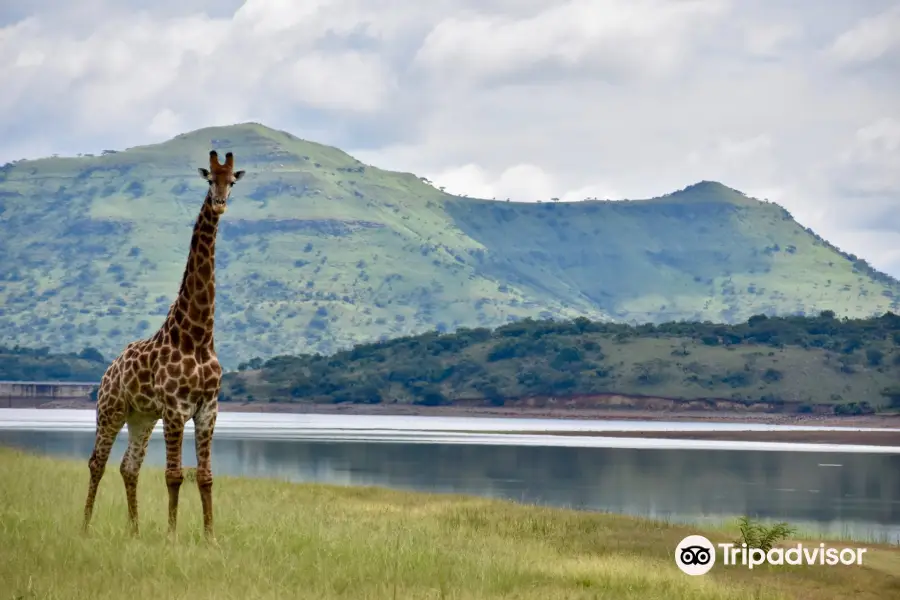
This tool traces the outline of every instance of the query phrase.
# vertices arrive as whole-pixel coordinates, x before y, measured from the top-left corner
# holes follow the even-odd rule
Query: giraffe
[[[165,479],[169,495],[168,528],[170,539],[175,537],[180,485],[184,479],[181,460],[184,425],[189,418],[194,422],[197,463],[196,478],[201,498],[205,537],[214,543],[212,495],[211,444],[218,411],[218,397],[222,371],[214,347],[215,243],[219,218],[225,213],[232,186],[243,177],[245,171],[234,171],[234,158],[231,152],[226,153],[224,164],[220,164],[216,150],[209,152],[209,169],[198,168],[200,176],[208,182],[209,188],[193,230],[187,262],[177,298],[171,305],[164,323],[151,338],[130,342],[107,369],[101,380],[97,398],[95,443],[89,462],[90,480],[84,512],[83,531],[89,530],[95,497],[113,444],[124,424],[128,426],[128,444],[119,469],[124,482],[132,535],[139,533],[137,494],[138,477],[152,431],[162,418],[166,451]]]

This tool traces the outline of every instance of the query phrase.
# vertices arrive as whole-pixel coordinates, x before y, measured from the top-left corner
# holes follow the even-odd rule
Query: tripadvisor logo
[[[676,547],[675,558],[676,565],[685,573],[692,576],[705,574],[711,570],[717,560],[714,546],[706,537],[699,535],[691,535],[684,538]]]
[[[867,549],[846,547],[840,548],[828,547],[823,543],[813,546],[805,546],[799,543],[789,547],[773,548],[767,551],[757,548],[748,548],[746,544],[722,543],[715,545],[703,535],[689,535],[676,546],[675,557],[676,565],[686,574],[694,576],[708,573],[716,563],[718,554],[724,566],[744,566],[750,569],[764,564],[775,565],[811,565],[834,566],[838,564],[847,565],[862,565],[863,556]]]

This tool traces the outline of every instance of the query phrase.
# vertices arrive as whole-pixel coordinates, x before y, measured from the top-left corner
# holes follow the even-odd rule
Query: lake
[[[631,514],[688,523],[712,521],[744,514],[760,518],[783,520],[819,533],[900,542],[900,447],[848,447],[802,444],[638,439],[491,432],[540,431],[661,431],[810,429],[821,430],[834,428],[742,424],[532,419],[221,413],[214,443],[213,469],[216,474],[277,477],[293,481],[356,485],[375,485],[399,489],[472,494],[539,504]],[[0,409],[0,443],[49,454],[78,458],[87,461],[93,445],[93,412],[84,410]],[[151,440],[146,465],[165,464],[161,426]],[[107,473],[115,474],[128,438],[123,430],[114,448]],[[185,439],[184,464],[195,465],[191,426]]]

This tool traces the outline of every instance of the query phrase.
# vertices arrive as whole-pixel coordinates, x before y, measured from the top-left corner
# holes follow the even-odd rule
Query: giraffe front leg
[[[197,468],[196,477],[202,505],[204,532],[207,539],[215,544],[215,538],[213,526],[213,505],[212,496],[213,476],[211,466],[212,441],[217,415],[217,401],[215,396],[205,403],[194,416]]]
[[[180,488],[184,478],[182,466],[182,449],[184,426],[184,418],[175,411],[170,411],[163,417],[165,443],[166,447],[166,465],[165,476],[169,498],[168,525],[170,538],[174,540],[176,532],[178,505]]]
[[[157,419],[133,415],[127,421],[129,438],[128,447],[123,457],[120,470],[125,487],[129,518],[133,535],[137,536],[139,532],[138,516],[137,487],[140,469],[146,454],[148,444]]]
[[[98,418],[94,447],[89,462],[90,479],[85,504],[82,531],[86,534],[89,530],[96,496],[100,482],[103,476],[110,452],[122,424],[116,416],[108,417],[102,413]]]

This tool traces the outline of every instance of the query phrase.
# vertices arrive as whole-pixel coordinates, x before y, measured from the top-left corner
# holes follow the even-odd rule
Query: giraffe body
[[[231,188],[245,171],[233,171],[233,154],[228,152],[225,164],[219,164],[216,152],[210,153],[210,169],[199,169],[200,175],[209,182],[209,189],[194,227],[188,259],[178,296],[159,330],[149,338],[130,342],[110,365],[101,380],[97,400],[95,445],[89,461],[90,479],[83,524],[85,531],[89,528],[96,493],[114,442],[123,426],[127,424],[129,441],[120,468],[125,487],[130,521],[134,533],[138,533],[137,481],[153,429],[162,419],[166,448],[166,482],[169,493],[169,532],[175,534],[179,491],[183,478],[181,461],[184,426],[189,419],[194,421],[197,462],[197,481],[201,496],[205,534],[213,538],[211,446],[218,408],[217,402],[222,372],[214,347],[215,261],[215,241],[219,217],[225,212]]]

